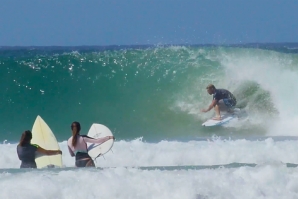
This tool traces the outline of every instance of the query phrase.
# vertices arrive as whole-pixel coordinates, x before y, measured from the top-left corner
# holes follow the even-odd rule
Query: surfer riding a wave
[[[237,102],[236,99],[233,94],[229,91],[225,89],[216,89],[214,85],[213,84],[209,84],[206,88],[208,93],[211,95],[213,95],[213,99],[211,103],[207,109],[202,109],[201,111],[205,113],[206,112],[210,111],[213,107],[215,111],[215,117],[212,119],[217,120],[221,120],[220,110],[221,111],[233,112],[233,110]]]
[[[81,129],[80,123],[78,122],[73,122],[71,125],[72,135],[68,140],[68,148],[71,156],[75,156],[76,160],[75,165],[78,167],[94,167],[95,165],[92,159],[88,154],[87,145],[87,143],[101,144],[105,142],[110,139],[114,139],[114,137],[112,136],[107,136],[102,138],[94,139],[85,135],[81,135],[79,134]]]

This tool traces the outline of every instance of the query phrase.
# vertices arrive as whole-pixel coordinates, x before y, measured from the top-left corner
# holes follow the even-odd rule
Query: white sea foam
[[[289,140],[275,141],[272,137],[267,139],[251,141],[246,139],[232,140],[215,139],[206,141],[193,141],[185,142],[163,141],[156,143],[146,143],[139,139],[131,141],[116,141],[112,151],[106,154],[105,159],[99,158],[95,164],[102,169],[74,168],[74,159],[68,153],[66,141],[59,144],[63,152],[63,162],[66,168],[59,169],[31,170],[16,169],[20,164],[16,154],[16,144],[0,144],[0,150],[4,151],[0,165],[1,170],[0,177],[0,198],[17,199],[37,199],[41,198],[50,199],[62,199],[85,198],[89,199],[102,198],[184,198],[188,199],[221,198],[298,198],[298,167],[289,168],[283,163],[298,163],[298,157],[295,152],[298,148],[298,140]],[[204,169],[176,169],[172,170],[152,169],[139,169],[143,166],[172,166],[195,165],[217,165],[235,163],[257,163],[255,167],[244,166],[233,168],[224,167]]]
[[[276,141],[272,138],[268,138],[261,141],[250,141],[245,139],[233,140],[214,139],[207,141],[190,141],[188,142],[162,141],[158,143],[147,143],[139,139],[127,142],[127,141],[116,141],[112,150],[112,151],[97,159],[95,164],[99,167],[112,167],[127,166],[131,167],[150,166],[173,166],[196,165],[214,165],[234,163],[248,163],[263,164],[275,162],[292,163],[298,163],[298,156],[293,152],[298,151],[298,140],[292,140]],[[5,151],[2,156],[2,160],[0,163],[0,168],[18,168],[20,164],[16,152],[16,144],[1,144],[0,147],[1,151]],[[75,160],[69,154],[66,142],[61,142],[60,146],[63,153],[63,164],[67,167],[74,167]]]
[[[222,63],[226,70],[227,75],[226,79],[233,79],[233,81],[238,82],[245,80],[253,81],[259,84],[261,88],[269,92],[273,103],[278,112],[278,120],[270,124],[268,135],[291,135],[295,136],[298,135],[296,130],[298,127],[298,108],[296,100],[298,97],[298,89],[295,82],[298,80],[298,64],[296,55],[286,54],[261,50],[257,51],[248,51],[246,50],[239,53],[231,54],[224,54],[225,58],[222,59]],[[268,118],[258,118],[262,123],[266,123]]]
[[[183,198],[188,199],[203,199],[228,198],[233,199],[241,198],[245,199],[262,198],[278,199],[283,198],[287,199],[298,197],[298,168],[288,168],[283,165],[266,165],[268,166],[248,167],[243,167],[231,169],[222,168],[218,169],[160,171],[162,170],[142,170],[134,168],[128,168],[120,167],[101,170],[95,169],[81,169],[65,171],[64,170],[50,171],[36,171],[16,173],[0,173],[1,198],[14,199],[63,199],[84,198],[88,199],[107,198],[117,198],[121,199],[136,198],[179,199]]]

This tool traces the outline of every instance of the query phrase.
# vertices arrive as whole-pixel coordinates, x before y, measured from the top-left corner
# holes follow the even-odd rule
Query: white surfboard
[[[234,108],[233,111],[234,111],[233,113],[225,112],[221,112],[221,120],[216,120],[212,119],[212,118],[203,123],[202,126],[210,127],[213,126],[219,126],[223,125],[230,124],[233,122],[243,121],[247,121],[249,118],[248,114],[247,113],[244,109],[236,108]]]
[[[217,126],[227,124],[229,122],[238,120],[238,119],[237,115],[228,114],[222,115],[221,116],[221,120],[209,119],[201,125],[204,126],[209,127],[213,126]]]
[[[88,149],[88,153],[90,157],[94,159],[106,153],[112,148],[114,141],[115,140],[111,139],[101,144],[97,144],[87,143]],[[88,136],[94,138],[94,139],[101,138],[108,136],[113,136],[113,135],[109,128],[101,124],[98,124],[94,123],[90,128],[88,134]]]
[[[38,115],[34,123],[32,130],[32,138],[31,142],[32,144],[36,144],[43,148],[47,150],[60,150],[60,148],[56,139],[56,138],[53,133],[49,127],[42,118]],[[61,154],[48,156],[44,155],[37,154],[35,159],[37,166],[37,168],[62,167],[62,156]]]

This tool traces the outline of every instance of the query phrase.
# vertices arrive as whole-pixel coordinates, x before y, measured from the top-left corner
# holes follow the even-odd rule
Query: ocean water
[[[216,46],[131,46],[83,47],[0,47],[0,79],[1,87],[0,148],[3,152],[0,164],[0,198],[88,198],[194,198],[298,198],[298,156],[296,152],[298,148],[298,109],[295,102],[298,97],[297,81],[298,77],[298,44],[250,44],[246,45]],[[55,169],[19,169],[20,162],[17,157],[16,147],[21,134],[24,130],[31,129],[37,115],[41,116],[53,131],[63,152],[63,168]],[[87,133],[92,123],[100,123],[110,127],[116,138],[113,150],[96,160],[96,168],[79,169],[74,167],[74,160],[68,153],[66,141],[71,135],[70,124],[74,121],[79,121],[82,126],[82,133]],[[213,111],[204,114],[199,111],[212,101],[205,88],[210,83],[214,83],[216,87],[228,89],[234,93],[238,102],[237,106],[248,113],[249,120],[222,127],[207,128],[200,125],[213,115]]]

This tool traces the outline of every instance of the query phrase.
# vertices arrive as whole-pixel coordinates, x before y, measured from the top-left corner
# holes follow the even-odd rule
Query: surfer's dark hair
[[[32,134],[30,130],[27,130],[23,132],[19,143],[20,146],[24,146],[24,144],[30,143],[30,142],[32,138]]]
[[[73,129],[73,125],[75,125],[77,129],[76,133],[77,134],[73,135],[72,142],[72,146],[76,146],[77,142],[77,138],[81,129],[80,123],[76,121],[74,121],[71,125],[71,129]]]
[[[211,89],[209,88],[213,89],[216,89],[214,85],[213,84],[209,84],[206,88],[207,89]]]

